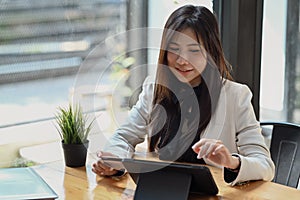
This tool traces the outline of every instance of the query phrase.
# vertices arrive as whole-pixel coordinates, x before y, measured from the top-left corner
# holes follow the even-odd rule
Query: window
[[[0,8],[0,107],[1,114],[0,131],[1,140],[0,145],[0,166],[11,166],[18,155],[20,148],[46,142],[56,141],[60,138],[52,121],[59,107],[67,106],[71,99],[72,89],[76,80],[76,75],[82,64],[96,46],[109,36],[126,30],[126,0],[70,0],[66,1],[56,0],[35,0],[27,1],[17,0],[15,1],[1,1]],[[109,81],[108,70],[104,77],[102,81]],[[97,60],[105,56],[107,52],[97,55]],[[106,115],[101,115],[100,120],[109,119]],[[105,101],[99,98],[99,102]]]
[[[270,0],[265,0],[264,3],[263,32],[262,47],[261,72],[260,111],[260,119],[263,121],[286,121],[294,123],[300,123],[300,88],[300,84],[299,41],[299,1],[293,0],[286,0],[275,3]]]
[[[126,24],[126,2],[121,0],[84,0],[80,1],[36,0],[30,1],[6,1],[1,3],[0,40],[0,109],[6,116],[2,116],[0,126],[12,125],[22,123],[49,118],[53,116],[58,106],[63,106],[68,103],[70,91],[73,86],[75,76],[80,66],[84,60],[96,46],[111,34],[125,30]]]

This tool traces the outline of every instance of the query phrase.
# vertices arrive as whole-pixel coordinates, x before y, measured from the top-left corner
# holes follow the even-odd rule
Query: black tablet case
[[[216,195],[218,192],[218,188],[208,167],[203,165],[176,163],[142,160],[127,158],[109,158],[103,160],[106,162],[111,163],[111,165],[116,164],[115,162],[121,162],[133,179],[137,185],[134,198],[136,200],[170,200],[183,200],[188,199],[189,193],[193,193],[201,195]]]

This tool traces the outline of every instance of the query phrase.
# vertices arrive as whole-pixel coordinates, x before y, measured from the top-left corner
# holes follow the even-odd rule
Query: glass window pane
[[[27,1],[15,0],[13,1],[1,1],[0,8],[0,107],[1,114],[0,121],[0,166],[12,166],[11,159],[17,156],[20,148],[44,142],[58,140],[59,136],[54,124],[53,118],[59,107],[64,107],[72,100],[73,88],[76,81],[78,71],[87,57],[97,45],[104,42],[107,37],[126,29],[126,0],[70,0],[66,1],[56,0],[33,0]],[[107,52],[103,50],[96,58],[105,57]],[[107,98],[97,97],[99,102],[104,102]],[[102,115],[99,119],[111,119],[106,115]],[[102,81],[108,81],[108,71]],[[106,66],[99,65],[104,70]],[[110,124],[106,122],[102,124]]]
[[[270,0],[264,0],[263,37],[262,41],[261,80],[260,103],[260,121],[286,121],[294,123],[300,123],[300,100],[299,95],[300,89],[299,68],[299,34],[299,20],[299,1],[295,0],[286,1],[286,0],[275,3]]]
[[[263,121],[268,120],[272,120],[285,121],[286,117],[284,102],[284,94],[285,90],[284,86],[285,68],[285,43],[286,21],[286,1],[281,1],[274,4],[273,0],[264,0],[263,23],[262,49],[261,64],[261,77],[260,100],[260,120]]]

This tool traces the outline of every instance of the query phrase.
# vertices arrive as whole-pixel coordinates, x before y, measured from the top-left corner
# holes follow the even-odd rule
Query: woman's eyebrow
[[[174,42],[171,41],[169,44],[172,45],[170,44],[175,45],[180,45],[178,43]]]
[[[195,46],[199,47],[201,45],[198,43],[191,43],[186,45],[187,46]],[[172,41],[168,44],[171,45],[179,45],[177,46],[181,45],[175,42],[172,42]]]
[[[188,46],[195,46],[199,47],[201,45],[198,43],[192,43],[187,45]]]

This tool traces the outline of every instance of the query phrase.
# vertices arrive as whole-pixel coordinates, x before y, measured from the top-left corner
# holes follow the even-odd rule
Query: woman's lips
[[[180,74],[185,75],[194,70],[192,69],[182,69],[176,68],[176,69]]]

